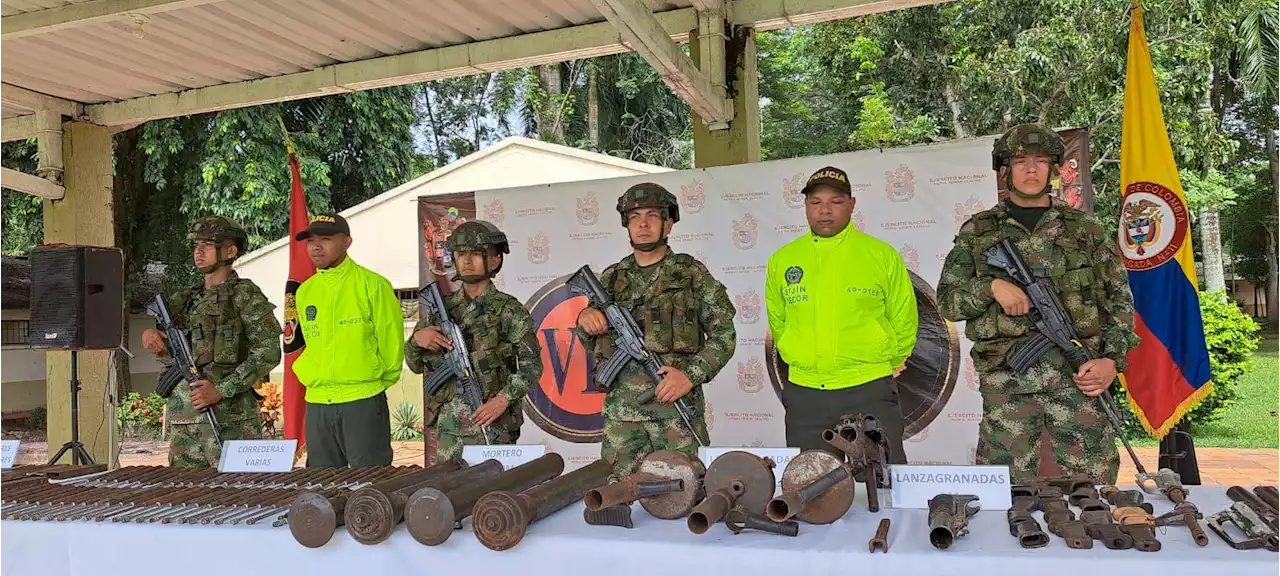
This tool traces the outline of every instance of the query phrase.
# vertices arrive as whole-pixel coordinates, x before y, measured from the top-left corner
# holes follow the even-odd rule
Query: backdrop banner
[[[786,383],[787,367],[773,351],[762,294],[767,259],[777,248],[807,232],[801,189],[809,174],[828,165],[847,171],[857,202],[852,225],[898,248],[915,285],[920,317],[919,341],[899,382],[901,409],[907,424],[906,454],[913,464],[972,464],[983,407],[962,324],[947,323],[937,311],[935,286],[958,227],[975,212],[994,206],[999,194],[996,175],[991,169],[992,136],[944,143],[591,181],[532,186],[420,199],[424,242],[433,229],[447,237],[441,214],[452,227],[472,213],[501,227],[512,247],[496,286],[526,302],[542,348],[543,376],[524,403],[526,419],[519,443],[543,444],[565,456],[568,467],[578,467],[599,457],[603,396],[587,386],[595,366],[571,329],[587,298],[572,294],[565,285],[568,276],[586,263],[598,274],[630,253],[626,232],[614,207],[618,196],[634,183],[658,182],[679,198],[681,218],[669,238],[673,250],[694,255],[727,287],[736,307],[737,348],[734,357],[706,388],[708,431],[715,446],[783,447],[785,440],[780,392]],[[1087,144],[1069,144],[1078,165],[1088,166],[1087,133],[1064,130]],[[1075,177],[1068,187],[1084,205],[1092,205],[1088,180]],[[430,258],[424,249],[423,267],[449,262],[448,256]],[[422,270],[424,280],[444,269]]]

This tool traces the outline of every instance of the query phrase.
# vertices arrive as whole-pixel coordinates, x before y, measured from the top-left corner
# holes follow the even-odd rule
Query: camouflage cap
[[[1049,156],[1054,166],[1061,165],[1065,152],[1065,146],[1060,136],[1049,128],[1036,124],[1022,124],[1013,127],[1003,134],[995,143],[992,153],[992,167],[997,171],[1002,167],[1008,165],[1010,159],[1021,156],[1038,155]]]
[[[246,231],[235,221],[220,215],[210,215],[198,219],[189,225],[188,240],[205,240],[219,242],[229,239],[233,241],[242,255],[247,249],[248,240]]]
[[[619,197],[617,204],[617,210],[622,217],[622,222],[625,227],[627,223],[626,215],[628,211],[639,208],[656,208],[665,209],[673,223],[679,221],[679,205],[675,196],[659,184],[648,182],[633,185]]]
[[[447,241],[447,246],[451,252],[483,251],[490,246],[494,246],[499,254],[509,254],[509,245],[506,235],[493,224],[489,222],[480,220],[474,220],[459,225],[450,235]]]

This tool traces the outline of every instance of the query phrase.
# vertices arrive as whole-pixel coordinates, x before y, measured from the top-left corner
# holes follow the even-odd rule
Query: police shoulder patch
[[[801,267],[797,266],[790,266],[785,273],[785,279],[788,285],[793,285],[799,283],[803,276],[803,271]]]
[[[313,305],[308,305],[305,311],[306,317],[308,321],[315,321],[317,314],[317,308]]]

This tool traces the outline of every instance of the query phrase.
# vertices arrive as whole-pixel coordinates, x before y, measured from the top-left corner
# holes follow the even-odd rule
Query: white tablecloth
[[[666,576],[748,575],[873,574],[900,576],[910,574],[976,576],[1083,576],[1114,568],[1125,574],[1276,575],[1279,555],[1264,549],[1236,551],[1207,529],[1210,545],[1196,548],[1186,528],[1157,528],[1161,552],[1110,551],[1097,542],[1092,550],[1071,550],[1055,535],[1046,548],[1024,550],[1009,533],[1004,511],[982,511],[970,519],[971,533],[946,551],[935,550],[928,544],[926,511],[882,509],[880,514],[868,513],[861,499],[844,519],[825,527],[802,524],[800,536],[792,538],[748,531],[735,536],[721,524],[700,537],[689,532],[684,521],[660,521],[634,506],[635,529],[589,526],[583,522],[580,502],[531,526],[524,540],[513,549],[496,553],[480,545],[468,526],[437,548],[420,545],[401,526],[389,541],[368,547],[353,541],[342,528],[324,548],[310,549],[297,544],[287,528],[228,526],[176,526],[0,521],[0,570],[5,576],[122,575],[207,576],[301,575],[507,575],[570,574]],[[1230,505],[1222,487],[1192,487],[1191,499],[1206,516]],[[867,545],[881,517],[892,518],[889,553],[868,554]],[[1172,506],[1159,495],[1150,498],[1158,515]]]

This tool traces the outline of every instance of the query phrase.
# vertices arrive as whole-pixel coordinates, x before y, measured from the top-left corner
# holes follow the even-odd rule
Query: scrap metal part
[[[1277,522],[1278,516],[1275,510],[1264,501],[1258,494],[1256,489],[1252,492],[1240,486],[1230,486],[1227,491],[1227,495],[1232,501],[1244,504],[1250,508],[1273,531],[1277,530]]]
[[[481,481],[449,487],[437,486],[426,486],[412,492],[404,511],[404,521],[411,536],[421,544],[432,546],[444,543],[452,534],[458,522],[472,514],[476,502],[487,493],[498,491],[519,493],[560,475],[564,467],[563,457],[555,453],[549,453],[536,459]]]
[[[1113,515],[1110,511],[1087,511],[1081,513],[1080,519],[1085,525],[1086,532],[1090,537],[1100,541],[1109,549],[1118,550],[1129,549],[1133,547],[1133,538],[1128,534],[1123,532],[1115,523]]]
[[[1162,548],[1161,544],[1155,537],[1154,530],[1155,522],[1149,511],[1135,506],[1121,506],[1114,510],[1113,515],[1121,530],[1132,537],[1134,548],[1146,552],[1156,552]]]
[[[736,535],[747,529],[756,530],[778,535],[797,537],[799,530],[799,523],[791,521],[776,522],[763,515],[752,513],[747,511],[741,507],[735,507],[725,515],[724,522],[730,531]]]
[[[1049,537],[1041,528],[1039,522],[1028,512],[1010,508],[1007,513],[1007,520],[1011,536],[1017,538],[1021,547],[1028,549],[1044,547],[1049,544]]]
[[[708,496],[717,490],[726,490],[736,483],[741,484],[742,492],[736,496],[736,505],[742,506],[747,512],[764,515],[769,502],[773,497],[776,485],[775,464],[770,458],[762,458],[745,451],[729,451],[716,458],[707,469],[704,479],[704,486]]]
[[[507,550],[517,545],[523,538],[530,524],[581,499],[587,490],[604,484],[612,472],[612,466],[604,460],[597,460],[588,465],[517,494],[506,491],[490,492],[479,499],[474,506],[473,530],[480,543],[491,550],[500,551]]]
[[[928,501],[929,538],[932,545],[939,550],[949,549],[957,538],[968,535],[967,519],[980,509],[980,503],[977,495],[939,494]]]
[[[1279,549],[1276,532],[1269,529],[1258,514],[1250,507],[1242,502],[1234,502],[1229,508],[1206,518],[1206,524],[1227,543],[1233,548],[1241,550],[1260,548],[1265,548],[1274,552]],[[1228,524],[1233,525],[1245,535],[1244,539],[1236,540],[1228,533],[1227,528]]]
[[[614,505],[594,510],[590,509],[584,509],[584,521],[589,525],[622,527],[630,529],[634,527],[631,514],[632,509],[630,504],[622,504],[620,505]]]
[[[1054,533],[1065,540],[1069,548],[1076,549],[1092,549],[1093,545],[1093,539],[1088,533],[1085,524],[1079,520],[1071,520],[1059,523],[1055,527],[1058,531]]]
[[[766,513],[769,519],[776,522],[782,522],[794,518],[813,524],[829,524],[841,518],[847,513],[853,502],[855,490],[852,474],[839,458],[824,450],[807,450],[792,458],[782,476],[782,494],[768,502]]]
[[[890,519],[884,518],[879,521],[877,530],[874,536],[869,540],[868,545],[869,553],[874,553],[877,547],[881,548],[885,554],[889,551],[889,545],[887,537],[890,526]]]

